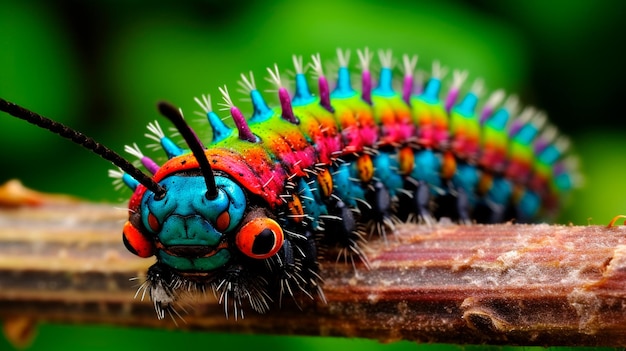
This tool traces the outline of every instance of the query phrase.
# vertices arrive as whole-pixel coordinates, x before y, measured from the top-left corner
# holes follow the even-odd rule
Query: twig
[[[439,225],[433,226],[401,225],[387,243],[372,238],[368,252],[371,269],[331,260],[323,262],[321,271],[327,303],[317,300],[284,301],[265,316],[250,312],[242,320],[225,319],[223,309],[210,294],[188,304],[184,323],[156,319],[151,302],[132,297],[152,260],[138,258],[126,252],[121,242],[121,226],[126,216],[125,208],[89,203],[27,191],[6,190],[6,186],[0,192],[0,203],[5,205],[0,212],[0,317],[9,326],[26,320],[71,323],[99,323],[147,327],[259,333],[366,337],[383,341],[402,340],[448,343],[475,343],[537,345],[626,346],[626,227],[531,225]]]

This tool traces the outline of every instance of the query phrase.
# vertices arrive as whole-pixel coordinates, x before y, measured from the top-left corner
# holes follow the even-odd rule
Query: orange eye
[[[132,253],[140,257],[145,258],[149,257],[154,255],[154,249],[155,251],[154,243],[150,241],[137,229],[127,220],[123,228],[123,241],[126,248]]]
[[[230,224],[230,216],[228,212],[229,211],[224,211],[217,217],[215,225],[216,225],[216,229],[221,232],[222,232],[226,230]]]
[[[236,239],[236,244],[240,251],[251,258],[262,259],[268,258],[276,254],[280,249],[284,242],[283,230],[276,221],[266,217],[261,217],[253,219],[244,225],[238,233]]]
[[[158,220],[154,215],[153,213],[149,213],[148,216],[148,223],[151,230],[156,233],[157,232],[159,232],[161,228],[161,226]]]

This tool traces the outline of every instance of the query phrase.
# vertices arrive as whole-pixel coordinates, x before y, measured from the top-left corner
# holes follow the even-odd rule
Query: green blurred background
[[[521,96],[522,101],[546,110],[552,122],[572,138],[586,179],[584,188],[576,192],[558,222],[580,224],[606,224],[614,215],[626,213],[623,153],[626,146],[626,120],[621,102],[625,78],[624,45],[626,2],[581,0],[523,0],[357,1],[353,0],[281,1],[203,1],[149,2],[144,0],[124,1],[37,1],[1,0],[0,5],[0,96],[68,124],[118,151],[134,140],[145,146],[145,125],[158,117],[154,103],[164,98],[182,107],[189,117],[197,108],[192,98],[206,92],[219,97],[217,87],[227,83],[233,92],[240,73],[254,70],[260,87],[266,67],[278,63],[283,70],[291,68],[291,54],[307,57],[318,52],[331,61],[336,48],[391,48],[396,54],[409,53],[420,54],[419,68],[428,70],[434,59],[449,67],[469,69],[470,79],[483,76],[489,89],[503,88]],[[0,148],[3,152],[0,182],[16,177],[35,189],[73,194],[95,201],[120,202],[130,194],[113,191],[106,173],[110,165],[78,147],[23,122],[1,115]],[[336,348],[367,350],[413,350],[429,346],[401,343],[386,345],[360,340],[249,336],[153,331],[98,327],[43,325],[31,350],[164,349],[185,346],[211,349],[259,347],[272,350]],[[7,342],[0,339],[0,350],[11,349]]]

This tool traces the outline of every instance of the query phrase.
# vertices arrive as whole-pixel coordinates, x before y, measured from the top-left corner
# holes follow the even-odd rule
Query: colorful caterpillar
[[[266,312],[274,300],[299,294],[324,299],[318,269],[319,247],[338,246],[345,258],[367,262],[363,249],[366,236],[393,233],[396,224],[407,220],[431,225],[444,216],[460,223],[527,222],[556,211],[561,198],[576,184],[576,166],[566,154],[569,144],[547,123],[544,115],[528,107],[518,114],[516,99],[496,90],[478,109],[482,86],[479,80],[459,99],[466,73],[456,71],[446,95],[441,95],[444,71],[436,62],[425,85],[415,71],[418,57],[403,56],[401,67],[404,75],[398,82],[393,79],[393,59],[390,51],[381,51],[379,77],[376,85],[369,67],[373,57],[368,49],[358,52],[361,73],[359,90],[353,88],[348,52],[338,51],[338,79],[331,91],[319,55],[313,56],[311,66],[317,77],[318,95],[311,93],[302,58],[294,56],[295,90],[290,93],[283,83],[277,67],[268,70],[271,82],[277,87],[279,106],[270,108],[256,87],[253,75],[242,75],[241,85],[252,98],[253,115],[247,119],[233,103],[226,87],[220,89],[235,126],[229,128],[213,110],[208,95],[196,99],[212,129],[212,139],[206,147],[184,121],[181,112],[167,103],[159,103],[159,111],[174,123],[190,150],[183,149],[166,136],[157,122],[148,124],[148,137],[159,142],[169,160],[160,166],[142,153],[136,145],[125,149],[138,158],[152,176],[148,176],[114,152],[71,129],[1,99],[0,109],[77,142],[120,167],[111,173],[134,191],[129,204],[129,219],[123,229],[123,241],[129,251],[141,257],[156,256],[157,262],[149,269],[146,282],[139,288],[153,300],[159,319],[172,312],[181,294],[191,290],[214,290],[228,315],[231,308],[236,317],[243,316],[243,304],[259,312]]]

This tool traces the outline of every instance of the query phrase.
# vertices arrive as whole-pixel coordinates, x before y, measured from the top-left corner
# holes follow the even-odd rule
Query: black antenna
[[[142,172],[128,161],[112,150],[97,142],[93,139],[65,125],[42,116],[34,112],[0,98],[0,110],[20,119],[24,120],[41,128],[48,130],[77,144],[93,152],[106,160],[110,161],[154,193],[158,197],[165,195],[166,189],[157,183],[148,176]]]
[[[216,184],[212,169],[208,160],[204,152],[204,149],[189,126],[185,121],[178,109],[166,102],[159,102],[158,107],[160,113],[172,122],[183,137],[191,150],[198,163],[207,187],[206,197],[213,200],[218,194]]]

